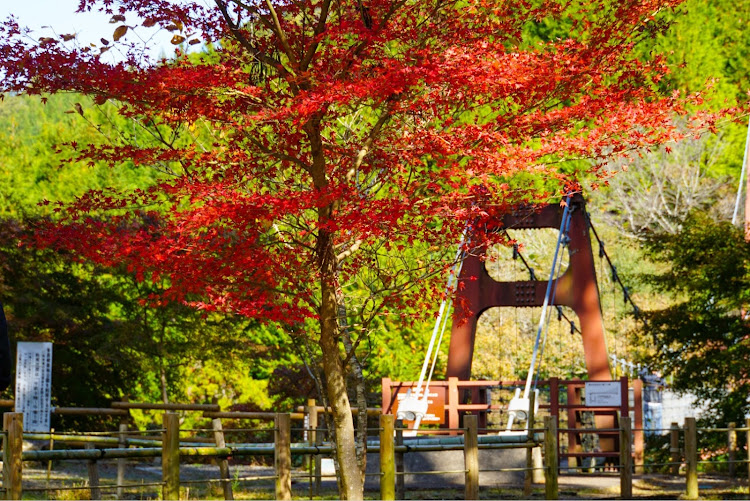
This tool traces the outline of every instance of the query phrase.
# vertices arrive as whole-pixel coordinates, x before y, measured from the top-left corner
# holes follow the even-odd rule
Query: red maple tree
[[[99,48],[78,46],[73,36],[48,37],[32,42],[12,18],[0,28],[0,68],[4,91],[38,94],[72,91],[91,96],[96,104],[110,103],[150,137],[137,141],[127,135],[105,145],[67,145],[88,160],[158,167],[165,175],[155,186],[126,192],[100,191],[85,193],[74,203],[56,206],[59,217],[38,237],[41,244],[71,249],[84,259],[111,266],[124,263],[142,279],[167,278],[171,284],[167,299],[282,323],[303,339],[313,341],[321,358],[326,400],[332,409],[342,499],[362,498],[364,458],[356,444],[346,381],[347,369],[357,373],[356,348],[373,318],[409,306],[430,315],[440,288],[430,279],[444,271],[467,222],[475,229],[520,201],[557,195],[592,181],[607,158],[665,141],[675,134],[669,120],[683,109],[678,97],[659,95],[657,82],[668,70],[658,57],[643,62],[632,55],[633,45],[659,28],[656,13],[678,2],[671,0],[502,1],[390,0],[215,0],[215,6],[154,0],[80,0],[80,10],[103,9],[117,22],[114,40]],[[176,45],[207,47],[201,55],[180,52],[165,62],[148,61],[129,34],[157,27],[173,31]],[[546,39],[543,32],[549,21],[564,28],[565,38]],[[488,245],[500,235],[475,232],[471,246]],[[120,62],[106,62],[101,53],[115,47],[123,53]]]

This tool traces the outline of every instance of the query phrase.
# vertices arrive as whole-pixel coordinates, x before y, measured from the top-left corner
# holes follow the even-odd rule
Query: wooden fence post
[[[5,413],[3,417],[4,442],[3,445],[3,486],[6,490],[6,494],[5,498],[11,500],[17,500],[21,499],[22,493],[22,481],[23,467],[22,456],[23,434],[23,413]]]
[[[97,459],[89,459],[87,462],[88,473],[89,479],[90,499],[94,500],[101,499],[100,478]],[[84,448],[93,450],[95,447],[93,443],[87,443]]]
[[[699,495],[698,490],[697,461],[697,438],[696,421],[694,417],[685,417],[685,456],[687,468],[686,475],[686,499],[698,499]]]
[[[396,499],[395,484],[395,464],[394,441],[394,415],[380,415],[380,449],[379,453],[380,457],[380,465],[381,479],[380,486],[381,500],[387,501]]]
[[[222,487],[224,498],[226,500],[233,500],[232,485],[230,479],[230,472],[228,460],[227,458],[217,458],[219,468]],[[214,440],[216,447],[222,448],[226,447],[226,443],[221,418],[212,418],[212,427],[214,436]]]
[[[405,484],[404,465],[404,452],[396,452],[395,455],[396,479],[396,499],[405,499]],[[396,420],[395,424],[396,428],[396,445],[399,446],[404,444],[403,436],[403,429],[404,427],[403,420]]]
[[[545,416],[544,421],[545,430],[544,435],[545,469],[545,499],[555,500],[559,498],[558,487],[558,436],[556,416]]]
[[[179,440],[179,417],[177,413],[171,412],[165,412],[163,415],[163,424],[164,428],[162,442],[162,462],[163,500],[179,500],[180,487]]]
[[[464,416],[464,428],[465,426],[464,441],[465,477],[465,499],[470,500],[479,500],[479,475],[478,452],[478,420],[476,415],[467,415]]]
[[[291,501],[291,417],[289,413],[284,414],[278,413],[275,419],[275,446],[274,463],[276,476],[275,493],[275,499],[283,501]]]
[[[125,482],[125,473],[127,465],[127,458],[117,458],[117,470],[116,481],[117,485],[116,492],[116,496],[118,500],[123,499],[124,495],[124,490],[123,486]],[[119,424],[118,443],[118,448],[127,448],[126,441],[126,435],[128,430],[128,426],[127,422],[122,422]]]
[[[53,463],[50,459],[47,463],[47,471],[45,488],[49,489],[51,478],[51,474]],[[54,450],[54,428],[50,428],[49,450],[51,451]]]
[[[324,420],[323,425],[321,427],[320,418],[320,413],[316,410],[318,417],[315,433],[316,437],[315,445],[322,445],[328,433],[328,422]],[[320,495],[322,483],[322,458],[320,455],[316,455],[315,464],[315,494]]]
[[[731,421],[728,426],[728,473],[731,478],[734,478],[735,474],[735,466],[737,446],[737,442],[736,423]]]
[[[679,440],[679,435],[680,429],[678,423],[672,422],[670,426],[670,460],[671,464],[670,469],[672,475],[679,475],[679,471],[682,459]]]
[[[632,499],[632,445],[633,440],[631,424],[631,420],[629,416],[623,416],[619,419],[621,423],[620,428],[620,490],[622,499]]]
[[[454,377],[448,377],[449,381],[446,406],[448,407],[448,426],[452,431],[449,432],[450,435],[456,435],[459,433],[455,430],[460,427],[460,417],[458,407],[460,403],[458,384],[458,378]]]
[[[573,406],[577,406],[582,403],[581,396],[582,388],[568,382],[565,386],[565,393],[567,396],[567,402],[569,406],[565,412],[567,419],[568,452],[574,454],[583,452],[581,440],[582,435],[575,430],[579,425],[576,415],[580,415]],[[583,467],[583,462],[581,456],[568,456],[568,471],[572,471],[581,473],[587,470],[578,468]],[[559,429],[559,418],[557,424]]]
[[[307,405],[308,427],[308,443],[315,446],[319,440],[317,428],[319,420],[317,404],[315,399],[308,399]],[[316,454],[309,457],[309,471],[312,478],[310,486],[310,497],[319,495],[321,484],[321,459],[320,455]]]
[[[645,442],[644,433],[643,410],[643,381],[637,378],[633,380],[633,385],[634,405],[633,403],[634,419],[633,426],[631,427],[632,433],[633,447],[634,456],[633,461],[635,473],[641,474],[645,473],[644,461],[645,455]]]
[[[532,490],[534,467],[533,460],[533,447],[526,447],[526,469],[524,473],[524,486],[523,493],[524,497],[528,498],[531,496]],[[534,411],[535,407],[535,400],[536,394],[533,390],[529,395],[529,407],[527,415],[527,426],[528,434],[527,441],[529,442],[533,441],[535,415]]]

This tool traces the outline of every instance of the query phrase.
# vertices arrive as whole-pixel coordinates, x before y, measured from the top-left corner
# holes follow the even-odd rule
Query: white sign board
[[[618,380],[611,382],[585,382],[585,405],[588,407],[620,407],[622,404],[621,384]]]
[[[445,390],[441,388],[430,388],[427,398],[427,411],[421,420],[422,423],[440,424],[444,422],[444,416],[445,412],[444,408],[445,396],[444,394]],[[397,404],[393,414],[397,414],[398,408],[403,400],[407,397],[406,393],[399,392],[396,396],[397,400]],[[424,390],[420,390],[419,392],[415,391],[410,395],[417,399],[421,399]]]
[[[15,412],[23,412],[23,425],[24,431],[37,432],[50,432],[51,394],[52,343],[46,342],[17,342],[16,382],[15,393]]]

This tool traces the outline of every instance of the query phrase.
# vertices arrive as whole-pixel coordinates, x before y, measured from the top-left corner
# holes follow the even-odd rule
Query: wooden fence
[[[150,484],[124,484],[118,476],[117,486],[99,486],[96,461],[107,459],[125,460],[135,458],[161,458],[162,472],[161,481],[151,485],[161,487],[163,499],[178,499],[180,491],[180,472],[181,458],[209,457],[217,459],[219,468],[217,482],[221,483],[224,499],[233,499],[232,482],[227,457],[273,456],[274,474],[251,479],[273,481],[275,499],[292,499],[292,455],[304,455],[314,458],[334,453],[331,446],[321,440],[314,416],[326,410],[310,404],[303,412],[282,414],[262,413],[222,413],[212,409],[203,409],[204,415],[211,418],[214,444],[210,446],[192,439],[180,440],[179,420],[174,407],[157,407],[164,411],[162,428],[157,436],[136,437],[121,428],[115,436],[23,433],[23,414],[5,412],[3,422],[3,489],[7,499],[20,499],[23,492],[23,461],[44,461],[89,460],[91,498],[100,498],[103,489],[117,489],[120,498],[123,489],[146,486]],[[559,429],[553,416],[545,416],[543,429],[532,430],[532,436],[513,441],[498,435],[479,435],[476,416],[467,415],[459,436],[407,440],[400,435],[403,430],[391,415],[380,415],[378,440],[368,441],[368,451],[381,453],[378,474],[381,499],[403,499],[403,471],[399,466],[399,459],[412,452],[463,450],[464,468],[456,471],[464,474],[465,499],[479,499],[479,449],[523,448],[527,450],[524,489],[526,497],[532,493],[532,472],[541,469],[544,474],[544,494],[546,499],[558,499],[558,464],[559,438],[567,432]],[[731,425],[723,429],[697,429],[695,419],[688,418],[684,427],[671,426],[670,437],[672,459],[660,466],[671,468],[674,474],[684,464],[685,476],[685,499],[698,499],[699,433],[727,433],[728,464],[733,474],[737,471],[736,466],[745,463],[750,477],[750,451],[746,460],[738,458],[737,433],[745,432],[750,443],[750,419],[744,428]],[[246,444],[225,443],[221,420],[226,418],[274,419],[274,443]],[[620,494],[623,499],[632,498],[633,474],[633,432],[629,417],[623,417],[621,429],[609,431],[618,433],[622,446],[619,461]],[[73,441],[85,444],[85,449],[22,451],[23,438],[56,441]],[[292,443],[291,421],[309,418],[308,441]],[[544,464],[535,466],[532,461],[532,449],[542,446],[544,453]],[[127,404],[132,408],[142,406],[148,404]]]
[[[633,437],[634,453],[633,461],[636,467],[642,466],[644,458],[643,409],[642,393],[644,383],[639,379],[630,380],[625,376],[611,383],[619,383],[621,399],[617,406],[597,407],[582,404],[583,390],[588,381],[580,380],[566,380],[553,377],[547,380],[538,381],[537,386],[546,393],[539,403],[539,408],[554,416],[558,427],[567,439],[566,446],[558,449],[558,460],[566,458],[569,465],[574,465],[583,458],[598,457],[616,461],[618,454],[615,444],[609,435],[618,433],[604,430],[593,432],[581,423],[582,413],[587,412],[602,416],[611,415],[611,425],[599,427],[610,428],[616,424],[615,415],[627,416],[632,413],[634,421]],[[490,413],[499,413],[507,408],[507,402],[493,404],[488,396],[488,391],[522,388],[526,381],[471,380],[467,381],[452,377],[444,381],[430,381],[429,416],[421,423],[445,425],[447,429],[441,432],[449,434],[451,429],[458,429],[465,414],[478,414],[480,428],[487,426]],[[396,381],[382,377],[382,408],[387,413],[396,413],[399,400],[409,389],[413,390],[418,384],[413,381]],[[582,435],[589,433],[611,442],[609,449],[595,452],[584,451],[581,442]]]
[[[208,446],[181,443],[178,414],[165,411],[160,440],[125,438],[124,445],[138,448],[123,448],[121,439],[115,448],[111,437],[77,435],[73,436],[37,433],[23,434],[23,416],[20,412],[4,414],[3,487],[7,499],[21,499],[23,491],[23,461],[97,460],[160,457],[162,466],[162,499],[179,499],[180,487],[180,458],[197,457],[210,457],[225,461],[227,457],[271,455],[274,459],[274,476],[258,477],[275,480],[275,499],[291,500],[292,486],[292,455],[330,455],[334,452],[330,444],[312,445],[305,443],[291,443],[291,414],[275,414],[274,442],[268,444]],[[464,454],[465,499],[479,499],[479,449],[525,448],[529,451],[540,444],[532,440],[510,440],[495,436],[478,436],[477,416],[467,416],[462,436],[436,439],[418,439],[402,444],[395,444],[396,429],[393,415],[381,415],[378,441],[368,441],[368,451],[380,453],[379,471],[381,499],[396,499],[396,455],[412,452],[462,450]],[[23,437],[38,439],[65,439],[100,446],[77,449],[22,451]],[[219,468],[225,499],[233,499],[231,488],[232,479],[227,469]],[[102,487],[94,479],[90,483],[92,499],[99,498]],[[133,487],[135,485],[116,485],[109,488]]]

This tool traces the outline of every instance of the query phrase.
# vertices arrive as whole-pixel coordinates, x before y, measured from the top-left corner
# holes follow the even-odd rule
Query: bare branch
[[[358,238],[350,247],[336,256],[336,261],[339,262],[355,253],[361,246],[364,241]]]
[[[285,78],[295,94],[300,90],[291,77],[292,76],[288,69],[279,61],[261,52],[247,39],[238,25],[232,19],[223,0],[214,0],[222,14],[232,34],[244,49],[252,56],[259,61],[277,70],[281,76]],[[241,5],[249,9],[249,6]]]

